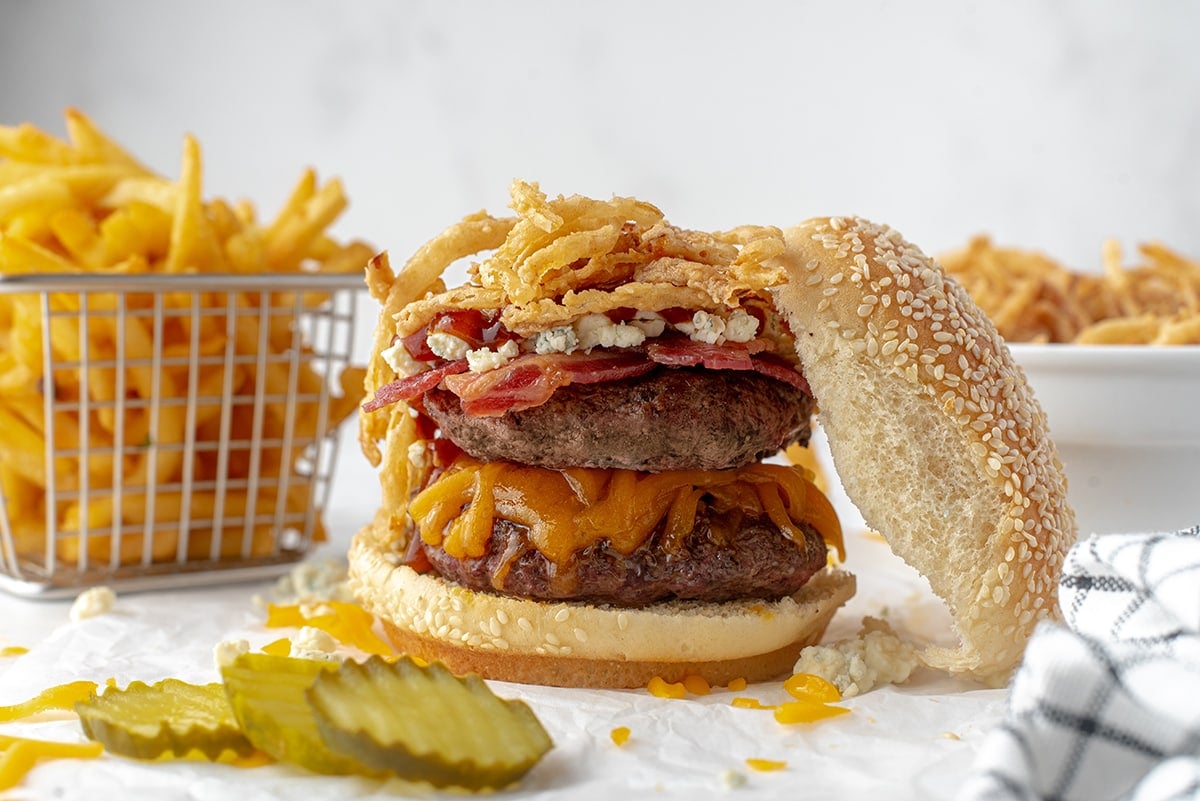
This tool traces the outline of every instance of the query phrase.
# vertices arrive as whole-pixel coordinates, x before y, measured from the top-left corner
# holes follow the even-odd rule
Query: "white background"
[[[502,212],[513,177],[537,180],[550,194],[635,195],[659,205],[677,225],[711,229],[750,223],[788,225],[814,215],[854,213],[889,223],[935,255],[986,232],[1002,243],[1040,249],[1079,269],[1098,269],[1102,241],[1115,236],[1127,250],[1152,238],[1200,258],[1200,3],[1155,1],[975,2],[429,2],[250,0],[0,0],[0,124],[28,121],[62,133],[62,110],[75,105],[152,167],[176,177],[184,133],[195,133],[204,147],[207,195],[252,199],[266,218],[275,213],[305,166],[344,180],[353,204],[335,228],[403,258],[453,220],[481,208]],[[531,797],[726,797],[715,777],[747,756],[789,758],[791,771],[751,776],[746,799],[794,794],[798,775],[809,798],[949,798],[965,775],[985,733],[1001,715],[1004,693],[930,684],[864,695],[845,725],[781,733],[771,720],[730,714],[727,695],[700,702],[663,702],[635,692],[579,695],[527,687],[559,745],[524,787]],[[67,678],[208,676],[210,644],[243,626],[266,638],[244,587],[121,598],[115,614],[67,627],[65,605],[0,599],[4,641],[38,646],[3,672],[5,703]],[[42,767],[25,784],[30,797],[342,798],[354,793],[342,780],[321,781],[276,768],[243,772],[217,766],[103,761]],[[843,637],[864,613],[885,614],[907,631],[946,632],[945,613],[878,540],[850,531],[851,567],[861,575],[859,594],[834,624]],[[347,432],[330,511],[336,551],[378,504],[378,485]],[[636,735],[625,751],[612,748],[607,730],[627,718]],[[364,358],[373,309],[361,321],[360,358]]]
[[[183,134],[193,132],[204,146],[207,194],[251,198],[265,217],[275,213],[305,165],[344,179],[352,204],[335,229],[405,256],[446,225],[479,208],[502,212],[512,177],[538,180],[550,194],[637,195],[662,207],[672,222],[689,227],[726,228],[746,222],[787,225],[812,215],[856,213],[889,223],[933,254],[952,248],[983,231],[1008,244],[1039,248],[1079,269],[1097,269],[1102,240],[1116,236],[1128,250],[1151,238],[1200,257],[1200,5],[1181,2],[738,2],[328,2],[213,0],[202,2],[11,0],[0,4],[0,123],[30,121],[61,133],[63,108],[74,104],[153,167],[175,177]],[[345,447],[332,505],[365,519],[377,495],[356,448]]]

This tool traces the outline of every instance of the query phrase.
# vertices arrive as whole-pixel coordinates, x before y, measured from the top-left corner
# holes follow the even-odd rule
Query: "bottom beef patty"
[[[546,467],[597,467],[661,471],[677,469],[722,469],[749,464],[795,442],[808,443],[813,402],[810,395],[779,380],[751,371],[713,370],[690,368],[659,368],[641,377],[595,384],[573,384],[557,389],[546,403],[533,408],[496,417],[469,417],[463,413],[457,395],[439,388],[425,395],[424,408],[450,440],[477,459],[488,461],[505,460]]]
[[[446,578],[476,591],[495,592],[540,600],[574,600],[635,607],[672,599],[720,602],[740,598],[774,599],[793,593],[827,564],[827,545],[811,527],[802,524],[805,540],[797,544],[786,537],[768,519],[735,521],[724,515],[715,519],[703,508],[697,515],[695,529],[676,546],[664,547],[660,530],[627,556],[612,549],[605,540],[576,553],[568,565],[556,565],[527,543],[524,527],[506,520],[496,520],[487,551],[482,557],[460,560],[445,553],[440,547],[427,545],[415,536],[414,548],[421,549],[432,570]]]

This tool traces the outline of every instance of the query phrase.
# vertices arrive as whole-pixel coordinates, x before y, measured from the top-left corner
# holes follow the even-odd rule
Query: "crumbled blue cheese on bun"
[[[441,332],[433,332],[428,334],[426,340],[429,350],[440,358],[452,361],[464,358],[471,349],[468,342],[452,334]]]
[[[690,322],[681,322],[676,324],[676,328],[694,341],[710,344],[717,344],[724,339],[726,324],[725,320],[718,316],[703,310],[695,312]]]
[[[743,343],[754,339],[758,332],[759,319],[738,308],[728,318],[725,322],[724,338],[728,341]]]
[[[643,332],[647,338],[651,338],[661,336],[666,327],[666,319],[656,312],[637,311],[632,319],[628,321],[628,324],[637,328]]]
[[[402,341],[397,341],[395,344],[381,351],[380,355],[393,370],[397,376],[404,377],[410,376],[422,371],[425,367],[410,355]]]
[[[498,349],[494,350],[487,348],[468,350],[465,355],[471,372],[479,373],[498,368],[515,358],[519,353],[519,347],[515,341],[507,340]]]
[[[570,325],[560,326],[538,333],[535,339],[534,348],[538,354],[564,353],[569,354],[574,352],[579,345],[579,340],[574,328]]]
[[[596,313],[585,316],[574,323],[579,349],[588,350],[597,347],[634,347],[643,343],[647,336],[641,329],[627,323],[614,323],[605,314]]]

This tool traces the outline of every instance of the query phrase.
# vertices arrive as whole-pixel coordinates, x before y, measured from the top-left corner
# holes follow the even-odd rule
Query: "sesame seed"
[[[569,618],[570,613],[567,608],[562,608],[557,611],[554,616],[554,620],[559,623],[564,622]]]

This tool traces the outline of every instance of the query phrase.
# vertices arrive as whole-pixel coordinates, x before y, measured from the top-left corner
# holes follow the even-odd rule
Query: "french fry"
[[[125,166],[139,173],[150,173],[143,165],[123,148],[98,129],[86,115],[74,108],[68,108],[65,113],[67,134],[75,151],[81,160],[91,162]]]
[[[4,156],[19,162],[25,162],[40,165],[63,164],[73,163],[77,157],[72,148],[64,142],[48,134],[30,123],[24,123],[17,126],[0,126],[0,156]]]
[[[202,168],[199,144],[192,136],[185,137],[180,182],[180,190],[177,195],[170,244],[164,268],[168,272],[182,272],[189,268],[199,270],[221,272],[224,266],[212,227],[208,221],[202,197],[201,173]]]
[[[21,558],[42,560],[48,550],[67,563],[141,564],[148,561],[258,557],[277,554],[284,529],[323,538],[324,530],[314,513],[310,471],[304,464],[316,442],[356,409],[362,397],[362,370],[348,368],[328,377],[314,367],[299,319],[330,300],[323,291],[85,292],[66,287],[61,291],[0,294],[0,458],[6,531]],[[363,242],[339,242],[325,230],[346,206],[345,190],[336,178],[321,185],[314,170],[305,169],[280,213],[264,226],[250,201],[204,200],[200,144],[191,136],[184,138],[178,181],[155,174],[76,109],[67,109],[65,141],[28,124],[0,127],[0,275],[109,274],[224,272],[353,272],[362,268],[375,251]]]

